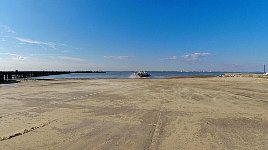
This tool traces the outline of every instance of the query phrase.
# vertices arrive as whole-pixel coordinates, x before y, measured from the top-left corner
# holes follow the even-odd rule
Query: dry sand
[[[162,150],[185,149],[259,149],[268,150],[268,80],[253,78],[216,78],[193,78],[171,79],[154,79],[104,80],[66,80],[44,81],[24,81],[14,86],[0,87],[0,149],[6,150],[21,149],[29,150],[34,149],[76,150],[87,149],[134,149],[138,150],[147,149],[158,149]]]

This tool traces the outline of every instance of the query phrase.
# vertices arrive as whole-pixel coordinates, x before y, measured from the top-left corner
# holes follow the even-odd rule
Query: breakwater
[[[17,71],[0,71],[0,82],[8,80],[16,79],[27,78],[43,76],[56,75],[64,74],[77,73],[107,73],[103,71],[21,71],[15,70]]]

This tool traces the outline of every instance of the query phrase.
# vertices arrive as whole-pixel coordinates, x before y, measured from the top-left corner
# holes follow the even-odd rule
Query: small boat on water
[[[139,71],[135,73],[137,76],[142,78],[146,77],[150,77],[151,76],[148,72],[144,71]]]

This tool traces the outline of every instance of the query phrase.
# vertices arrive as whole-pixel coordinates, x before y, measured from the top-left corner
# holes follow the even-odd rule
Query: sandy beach
[[[258,149],[267,150],[268,148],[268,80],[259,78],[235,77],[213,77],[211,78],[188,78],[166,79],[124,79],[73,80],[25,81],[14,84],[0,86],[0,149],[9,150],[19,149],[24,150],[61,150],[65,149],[76,150],[86,149],[94,150],[117,149],[149,150],[198,149],[241,149],[246,150]]]

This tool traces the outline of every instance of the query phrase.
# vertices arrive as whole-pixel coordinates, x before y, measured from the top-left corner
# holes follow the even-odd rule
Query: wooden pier
[[[103,71],[21,71],[15,70],[17,71],[0,71],[0,82],[1,82],[14,79],[29,78],[42,76],[57,75],[63,74],[78,73],[107,73]]]

